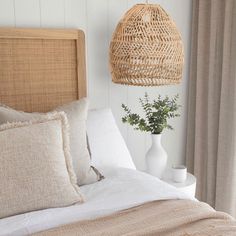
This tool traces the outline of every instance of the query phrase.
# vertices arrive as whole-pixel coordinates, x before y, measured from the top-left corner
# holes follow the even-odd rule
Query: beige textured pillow
[[[88,184],[93,183],[100,180],[101,176],[99,172],[94,171],[90,164],[90,156],[87,148],[86,131],[86,122],[88,110],[88,102],[86,98],[78,100],[57,108],[56,111],[64,111],[67,116],[70,128],[70,147],[73,163],[74,169],[77,176],[77,181],[79,185]],[[19,121],[24,121],[29,120],[33,118],[37,118],[42,116],[44,114],[38,113],[28,113],[20,111],[17,111],[6,106],[0,105],[0,125],[6,122]]]
[[[83,201],[82,197],[76,184],[76,176],[73,170],[70,153],[67,119],[65,113],[61,112],[43,116],[37,120],[11,123],[7,123],[0,126],[0,214],[0,218],[6,217],[31,211],[55,207],[63,207]]]

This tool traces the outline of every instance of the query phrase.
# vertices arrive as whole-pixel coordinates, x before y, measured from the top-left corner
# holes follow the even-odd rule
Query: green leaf
[[[144,98],[139,98],[140,104],[144,112],[144,117],[140,117],[140,115],[132,112],[130,108],[129,108],[124,104],[121,105],[126,115],[122,119],[122,123],[127,123],[132,126],[133,126],[135,130],[145,131],[146,132],[150,132],[154,134],[158,134],[162,133],[163,129],[167,128],[168,129],[172,129],[174,128],[167,123],[170,118],[178,117],[181,115],[177,112],[181,106],[177,103],[179,96],[178,94],[172,98],[167,97],[166,95],[163,99],[159,94],[151,103],[147,93],[145,93]]]

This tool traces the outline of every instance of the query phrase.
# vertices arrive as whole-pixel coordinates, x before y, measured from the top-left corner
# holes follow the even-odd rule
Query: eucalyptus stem
[[[126,106],[127,105],[122,104],[122,107],[126,115],[122,119],[123,123],[126,123],[134,127],[135,130],[141,130],[139,131],[149,132],[153,134],[161,134],[164,129],[173,129],[173,127],[167,123],[170,118],[178,117],[181,115],[177,112],[181,106],[177,103],[179,96],[177,95],[170,99],[167,95],[164,99],[160,95],[155,99],[151,103],[147,93],[146,92],[144,98],[140,98],[139,101],[144,112],[145,116],[143,117],[136,113],[132,113],[131,109]]]

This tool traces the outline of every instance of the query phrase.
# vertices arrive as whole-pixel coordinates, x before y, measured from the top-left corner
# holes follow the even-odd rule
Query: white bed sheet
[[[59,226],[60,225],[82,220],[95,218],[103,216],[147,202],[155,200],[172,199],[190,199],[195,200],[173,187],[163,182],[156,178],[144,173],[134,170],[121,168],[117,168],[109,171],[102,170],[106,177],[105,179],[97,183],[81,187],[81,189],[85,197],[86,202],[80,205],[75,205],[68,207],[42,210],[6,218],[0,220],[0,235],[14,235],[18,236],[22,235],[26,235]]]

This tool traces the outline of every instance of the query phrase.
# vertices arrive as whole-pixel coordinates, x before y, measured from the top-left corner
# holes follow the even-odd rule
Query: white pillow
[[[90,149],[91,154],[92,158],[92,164],[96,167],[100,168],[105,167],[121,167],[133,169],[136,169],[128,149],[122,136],[117,126],[114,118],[112,113],[110,109],[98,109],[96,110],[91,110],[88,112],[87,127],[87,131]]]

